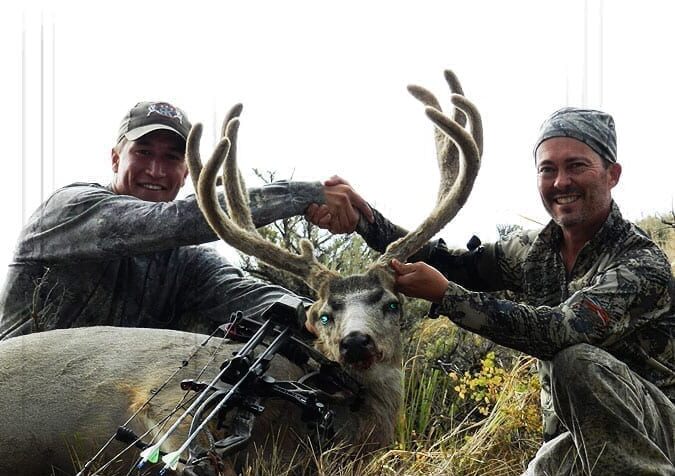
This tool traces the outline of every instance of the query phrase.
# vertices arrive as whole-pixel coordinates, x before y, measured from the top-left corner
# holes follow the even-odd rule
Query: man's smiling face
[[[157,202],[167,202],[175,199],[180,189],[184,184],[188,173],[185,157],[185,141],[179,136],[173,132],[165,130],[159,130],[149,133],[134,141],[124,141],[112,150],[112,168],[115,175],[112,186],[114,193],[133,196],[142,200]]]
[[[543,204],[555,222],[563,228],[583,227],[588,228],[599,228],[608,216],[611,205],[611,190],[618,182],[621,170],[620,165],[607,163],[594,151],[581,141],[567,137],[554,137],[541,143],[536,152],[538,185]]]

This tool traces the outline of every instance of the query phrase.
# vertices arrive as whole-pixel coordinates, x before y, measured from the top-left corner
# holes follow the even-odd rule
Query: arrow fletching
[[[168,453],[162,457],[162,461],[167,465],[162,469],[168,469],[175,470],[178,464],[181,452],[179,451],[173,451],[175,452]]]
[[[160,451],[160,447],[159,443],[149,447],[142,451],[140,455],[142,459],[139,464],[144,464],[145,462],[156,463],[159,461]]]

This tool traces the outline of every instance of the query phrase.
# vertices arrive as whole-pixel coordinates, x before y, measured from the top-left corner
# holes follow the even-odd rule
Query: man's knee
[[[617,359],[607,352],[590,344],[580,343],[566,348],[557,353],[552,360],[552,386],[565,386],[569,391],[571,387],[579,386],[584,387],[598,378],[608,370],[614,373],[624,374],[628,370],[625,364]]]
[[[582,404],[590,413],[598,405],[609,404],[608,399],[612,396],[626,400],[635,398],[639,384],[634,379],[631,371],[626,364],[620,361],[607,352],[597,347],[587,344],[577,344],[563,350],[553,357],[551,375],[551,387],[556,412],[559,417],[569,416],[571,408]]]
[[[592,461],[604,454],[601,461],[612,464],[633,464],[632,468],[653,460],[658,464],[668,465],[667,459],[672,460],[672,412],[660,412],[660,408],[672,407],[666,396],[655,387],[642,379],[625,364],[602,349],[586,344],[579,344],[563,350],[552,359],[551,374],[551,390],[555,412],[565,428],[572,433],[576,441],[585,441],[584,454]],[[628,474],[671,474],[666,472],[650,471],[639,472],[631,470]],[[612,441],[613,448],[605,446],[607,441]]]
[[[595,354],[599,350],[597,347],[584,343],[580,343],[564,348],[555,355],[553,359],[554,366],[562,366],[566,367],[570,365],[574,366],[578,364],[580,359],[584,359]]]

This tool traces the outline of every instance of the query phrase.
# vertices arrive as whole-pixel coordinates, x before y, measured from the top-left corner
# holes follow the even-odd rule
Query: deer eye
[[[330,322],[330,316],[326,313],[320,315],[319,320],[320,321],[322,325],[327,326]]]

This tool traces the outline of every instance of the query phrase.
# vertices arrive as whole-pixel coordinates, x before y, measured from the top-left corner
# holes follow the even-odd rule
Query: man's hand
[[[371,209],[367,202],[356,192],[347,181],[338,176],[333,176],[324,182],[324,192],[326,199],[326,203],[321,205],[315,204],[310,205],[306,212],[307,220],[323,229],[328,229],[332,234],[349,233],[354,231],[362,214],[371,224],[375,220]]]
[[[396,274],[396,289],[400,292],[410,297],[421,298],[436,303],[440,303],[448,287],[449,282],[439,271],[423,262],[409,263],[404,264],[395,259],[391,261],[391,266]]]

